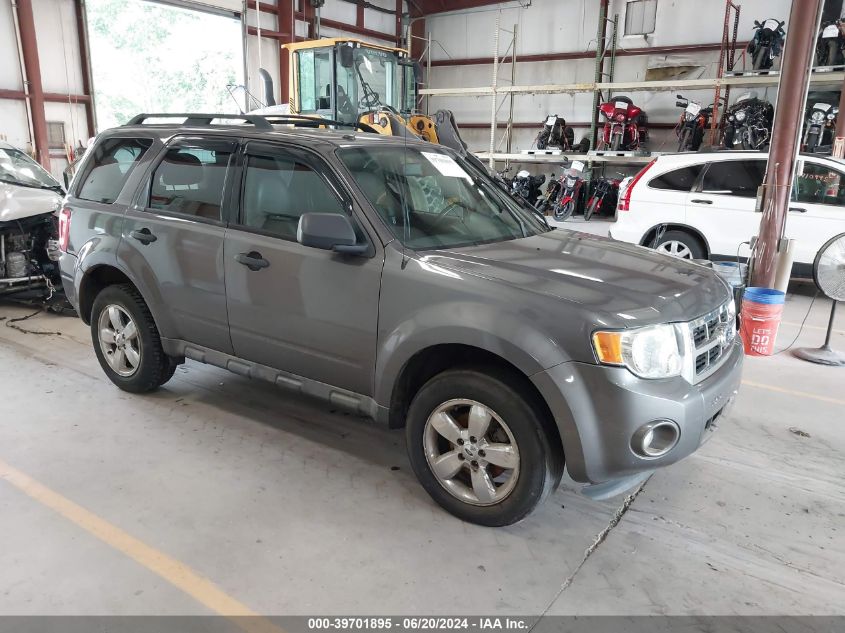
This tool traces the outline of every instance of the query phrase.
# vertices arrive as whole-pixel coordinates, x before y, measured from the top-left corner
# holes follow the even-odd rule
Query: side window
[[[301,112],[314,112],[320,110],[330,110],[331,104],[332,60],[331,49],[318,49],[316,50],[306,50],[298,52],[298,74]]]
[[[164,157],[153,173],[149,207],[156,210],[193,216],[213,221],[222,221],[221,207],[226,176],[234,151],[234,144],[217,142],[201,143],[192,144],[182,144],[168,149]]]
[[[704,193],[729,195],[754,198],[757,194],[758,187],[762,184],[765,174],[766,164],[765,160],[752,160],[742,161],[730,160],[710,164],[703,178],[702,191]]]
[[[651,180],[648,184],[649,187],[656,189],[689,192],[700,175],[702,168],[701,164],[671,171],[666,173]]]
[[[313,212],[328,213],[345,213],[344,207],[324,178],[309,165],[290,155],[280,153],[272,155],[248,154],[246,162],[246,170],[243,192],[242,225],[286,239],[295,241],[299,219],[305,213]]]
[[[80,179],[77,196],[82,199],[97,202],[109,204],[113,203],[118,196],[130,174],[141,158],[152,145],[151,139],[137,138],[114,138],[103,141],[95,146],[92,160],[88,163],[84,177]]]
[[[792,193],[792,200],[801,203],[841,206],[845,203],[845,184],[842,173],[823,165],[805,161],[800,164],[796,177]]]

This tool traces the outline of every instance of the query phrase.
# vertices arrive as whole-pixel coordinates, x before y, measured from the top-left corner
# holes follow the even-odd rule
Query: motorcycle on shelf
[[[765,149],[769,144],[774,111],[773,106],[767,101],[758,98],[754,92],[741,95],[737,100],[726,112],[726,122],[724,134],[724,147],[728,149],[761,150]]]
[[[620,185],[622,181],[619,179],[603,177],[597,181],[595,188],[586,205],[584,213],[584,218],[587,222],[597,213],[604,215],[606,211],[612,211],[616,209]]]
[[[828,21],[823,23],[818,39],[816,49],[816,66],[835,66],[843,64],[843,47],[845,47],[845,21],[840,19],[833,21]]]
[[[751,57],[753,70],[767,70],[772,68],[775,58],[779,57],[781,53],[786,34],[783,28],[785,22],[770,18],[760,22],[755,20],[754,25],[755,33],[747,48],[747,52]]]
[[[629,97],[616,97],[611,101],[603,103],[599,106],[600,113],[604,116],[605,120],[601,141],[601,149],[615,151],[633,151],[639,149],[641,145],[647,138],[646,116],[642,109],[635,105]]]
[[[681,95],[676,95],[676,106],[684,109],[675,130],[679,140],[678,147],[678,152],[697,151],[700,147],[703,141],[705,130],[710,126],[710,122],[713,112],[713,105],[702,107],[700,103],[687,99]]]
[[[802,149],[807,152],[822,153],[829,153],[832,147],[838,112],[838,108],[827,103],[817,102],[812,107],[807,120]]]
[[[546,215],[553,209],[561,188],[561,181],[555,177],[555,174],[551,174],[550,179],[542,196],[536,205],[536,208],[539,213]]]
[[[532,176],[527,170],[523,170],[517,173],[511,184],[511,192],[513,196],[521,198],[527,202],[532,206],[536,206],[538,200],[542,192],[541,187],[546,181],[545,175]]]
[[[550,149],[571,150],[574,144],[574,131],[571,127],[567,126],[564,118],[556,115],[549,115],[546,120],[542,129],[538,134],[535,141],[536,148],[540,150]]]
[[[569,166],[560,179],[560,188],[555,203],[554,201],[553,212],[554,219],[561,222],[566,220],[573,215],[577,207],[583,182],[583,176],[585,165],[582,161],[572,161]]]

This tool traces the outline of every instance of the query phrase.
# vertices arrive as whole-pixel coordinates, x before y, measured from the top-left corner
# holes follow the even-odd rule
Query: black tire
[[[543,151],[547,147],[550,135],[550,131],[544,130],[540,132],[536,140],[536,148]]]
[[[619,151],[622,144],[622,134],[618,134],[613,136],[611,144],[611,151]]]
[[[554,209],[554,220],[561,222],[565,221],[573,214],[575,206],[574,200],[570,200],[564,203],[557,203]]]
[[[585,136],[579,143],[576,149],[577,153],[587,153],[590,148],[590,139]]]
[[[427,382],[414,397],[408,412],[406,431],[407,449],[412,468],[423,487],[436,502],[453,515],[467,522],[492,527],[509,525],[520,521],[533,511],[559,483],[563,470],[563,454],[558,445],[552,446],[546,427],[553,421],[545,420],[534,400],[516,377],[495,368],[449,370],[436,376]],[[519,454],[519,472],[513,488],[502,500],[492,505],[474,505],[458,498],[448,491],[433,472],[426,457],[425,441],[426,423],[433,412],[444,403],[457,399],[471,400],[482,404],[496,414],[508,425]]]
[[[574,146],[574,131],[572,127],[567,126],[564,130],[564,136],[566,140],[567,145],[567,149],[571,150]]]
[[[691,259],[703,259],[707,257],[705,246],[698,237],[684,230],[667,230],[657,243],[653,247],[659,250],[662,245],[674,242],[679,242],[688,248],[691,254]]]
[[[838,63],[839,46],[837,40],[832,40],[828,42],[827,64],[831,66],[836,66]]]
[[[753,57],[753,70],[763,70],[767,68],[764,66],[766,59],[768,56],[768,47],[763,46],[759,46]]]
[[[594,197],[587,206],[584,213],[584,217],[585,221],[589,221],[596,211],[601,203],[601,199]]]
[[[804,151],[810,152],[814,152],[818,151],[819,139],[819,133],[809,133],[806,141]]]
[[[137,289],[130,284],[121,284],[106,287],[98,294],[93,303],[91,317],[91,333],[95,352],[103,370],[111,381],[122,390],[133,393],[144,393],[155,390],[172,378],[179,363],[176,359],[166,355],[162,347],[159,333],[151,313]],[[99,321],[101,313],[107,308],[113,305],[120,307],[131,317],[137,328],[140,351],[140,361],[132,374],[127,376],[121,375],[111,367],[103,351],[100,341]]]
[[[691,135],[689,128],[685,127],[681,132],[679,140],[678,148],[678,152],[683,152],[691,150],[691,145],[690,141]]]

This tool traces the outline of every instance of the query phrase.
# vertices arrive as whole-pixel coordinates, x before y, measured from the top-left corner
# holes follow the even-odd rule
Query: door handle
[[[131,231],[129,235],[133,238],[137,240],[146,245],[153,242],[157,240],[157,236],[154,235],[147,227],[140,229]]]
[[[692,199],[691,202],[697,204],[712,204],[712,200],[700,199]]]
[[[248,253],[240,253],[235,256],[235,260],[239,263],[246,266],[253,271],[257,271],[261,269],[269,267],[270,263],[257,251],[251,251]]]
[[[789,212],[805,213],[807,212],[807,209],[803,208],[797,208],[791,207],[793,208],[789,208]]]

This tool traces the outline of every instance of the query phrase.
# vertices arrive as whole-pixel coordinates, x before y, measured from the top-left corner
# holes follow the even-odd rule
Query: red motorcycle
[[[613,151],[636,151],[647,138],[646,115],[642,109],[634,105],[631,99],[627,97],[617,97],[612,101],[600,105],[599,110],[606,120],[604,126],[601,142],[602,149],[609,149]]]
[[[569,166],[559,180],[559,188],[556,200],[553,207],[553,216],[556,221],[563,222],[573,215],[579,202],[585,165],[582,161],[572,161]]]

